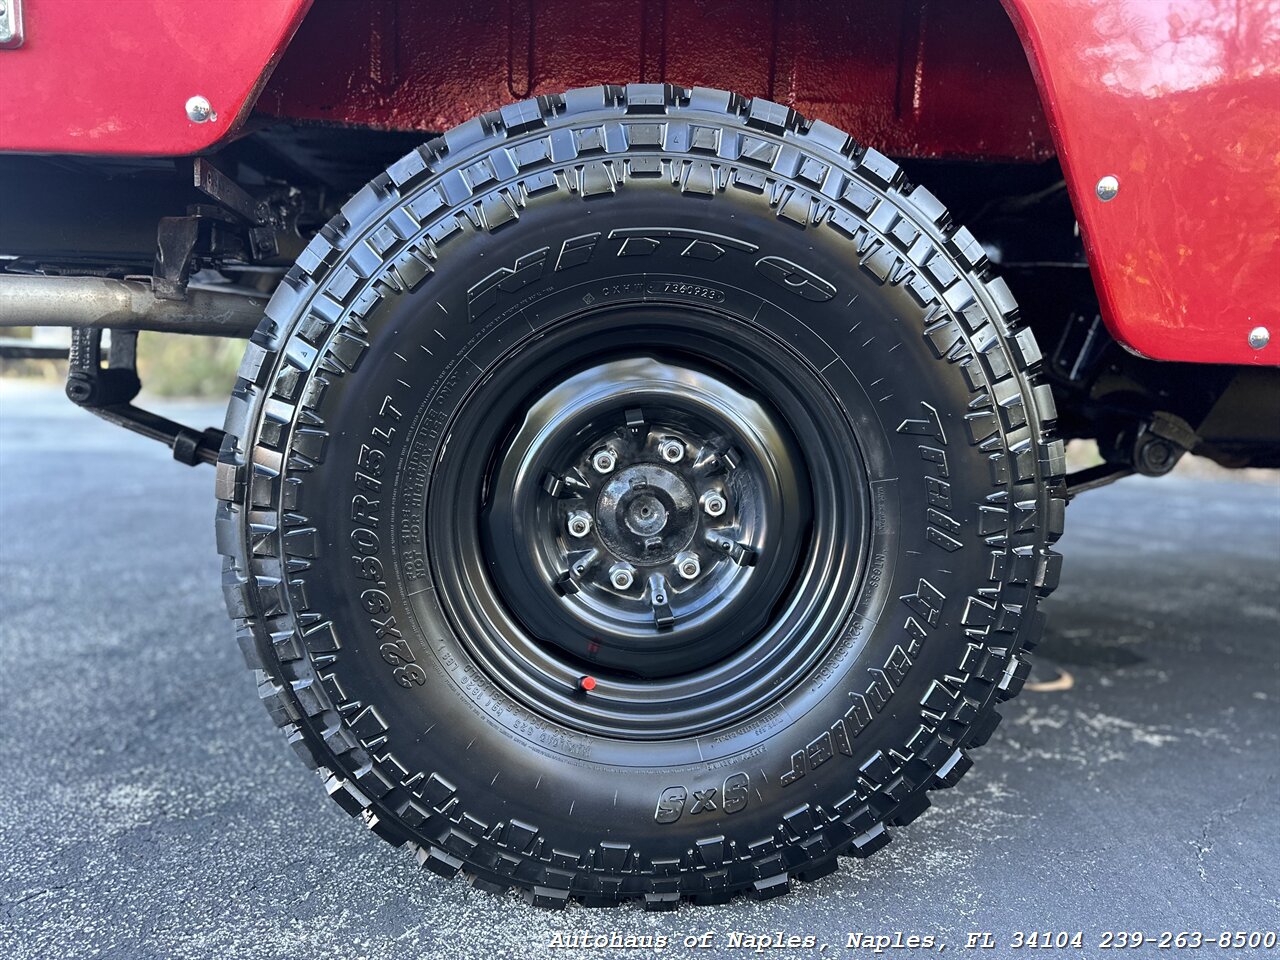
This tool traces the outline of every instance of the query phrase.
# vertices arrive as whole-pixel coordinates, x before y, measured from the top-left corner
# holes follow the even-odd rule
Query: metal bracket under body
[[[193,186],[216,203],[189,205],[186,216],[161,217],[157,231],[157,251],[153,269],[152,289],[160,299],[185,300],[189,277],[198,256],[247,256],[255,260],[269,259],[278,253],[277,230],[282,224],[270,201],[256,199],[205,158],[197,157],[192,164]]]
[[[213,428],[197,431],[152,412],[133,406],[132,401],[140,390],[141,383],[136,370],[137,331],[112,330],[106,366],[102,365],[102,328],[77,328],[72,331],[66,394],[73,402],[109,422],[163,443],[172,449],[175,460],[193,466],[199,463],[216,463],[224,435],[223,431]]]

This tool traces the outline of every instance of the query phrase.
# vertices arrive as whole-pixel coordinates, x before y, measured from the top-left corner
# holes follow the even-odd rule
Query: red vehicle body
[[[384,0],[360,6],[292,0],[252,3],[137,1],[123,17],[117,5],[43,1],[26,5],[23,46],[0,52],[0,150],[65,154],[179,156],[210,150],[271,117],[394,130],[437,131],[513,100],[605,81],[663,79],[755,92],[842,126],[891,156],[1036,162],[1056,154],[1064,170],[1106,323],[1115,339],[1138,354],[1162,360],[1240,364],[1280,364],[1280,345],[1250,346],[1250,330],[1280,328],[1275,293],[1280,260],[1280,177],[1276,141],[1280,125],[1280,4],[1270,0],[1231,5],[1217,0],[1008,0],[996,3],[801,4],[780,31],[772,0],[723,5],[711,3],[483,2],[460,5],[418,0]],[[188,120],[181,105],[193,93],[207,97],[217,117],[201,125]],[[1100,201],[1096,184],[1109,175],[1120,183],[1114,201]]]
[[[1234,468],[1280,466],[1280,0],[470,0],[0,1],[0,327],[72,327],[65,394],[94,415],[168,445],[179,462],[212,464],[223,595],[264,704],[339,805],[431,870],[542,905],[722,903],[741,892],[768,899],[879,849],[961,776],[1027,678],[1063,558],[1055,549],[1073,496],[1129,475],[1164,476],[1188,453]],[[244,338],[223,428],[196,431],[138,406],[140,332]],[[31,341],[0,339],[0,359],[40,355]],[[1142,543],[1133,525],[1116,532],[1118,552]]]

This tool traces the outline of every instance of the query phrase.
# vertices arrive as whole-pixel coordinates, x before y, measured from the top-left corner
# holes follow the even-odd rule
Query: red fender
[[[773,17],[778,0],[740,0],[730,24],[716,5],[644,3],[591,7],[593,0],[541,0],[537,5],[483,0],[424,13],[431,0],[320,4],[285,54],[311,0],[135,0],[122,4],[41,0],[24,4],[26,44],[0,54],[0,150],[115,155],[184,155],[208,149],[236,132],[254,106],[265,115],[402,129],[437,130],[509,100],[599,81],[668,79],[722,86],[771,97],[845,127],[864,141],[895,155],[1035,160],[1057,151],[1067,177],[1106,322],[1118,342],[1158,360],[1280,365],[1280,314],[1275,297],[1280,265],[1280,0],[1234,4],[1199,0],[1002,0],[1026,52],[1038,96],[1016,54],[1017,42],[993,5],[912,0],[901,6],[798,4]],[[193,123],[184,106],[193,94],[207,98],[217,118]],[[1248,337],[1256,326],[1270,329],[1271,345],[1255,350]],[[1116,177],[1120,189],[1105,203],[1096,189],[1103,177]]]
[[[1004,0],[1028,53],[1078,217],[1105,320],[1114,338],[1134,351],[1156,359],[1237,364],[1280,364],[1280,80],[1280,0],[1253,0],[1239,5],[1203,0]],[[1270,344],[1259,350],[1249,345],[1249,333],[1259,325],[1271,331]],[[1098,182],[1111,175],[1120,185],[1113,199],[1104,202],[1098,194]]]
[[[206,150],[240,127],[311,4],[311,0],[152,0],[74,2],[70,0],[29,0],[21,5],[24,37],[21,48],[0,50],[0,150],[49,153],[156,156],[189,154]],[[215,115],[201,124],[188,119],[185,103],[195,95],[207,99]]]

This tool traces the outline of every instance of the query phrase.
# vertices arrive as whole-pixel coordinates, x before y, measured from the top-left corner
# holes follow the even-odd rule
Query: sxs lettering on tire
[[[746,808],[750,798],[750,779],[748,774],[740,772],[728,776],[719,787],[709,786],[691,790],[683,786],[674,786],[664,789],[659,796],[654,818],[657,823],[668,824],[677,822],[686,811],[692,815],[720,810],[726,814],[736,813]]]

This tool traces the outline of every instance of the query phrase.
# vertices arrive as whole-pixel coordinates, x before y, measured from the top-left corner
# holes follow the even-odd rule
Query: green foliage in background
[[[199,397],[229,397],[245,345],[241,340],[144,333],[138,339],[138,369],[146,392],[164,396]]]
[[[152,333],[141,333],[138,343],[138,367],[145,393],[170,397],[223,398],[229,397],[239,363],[244,351],[244,342],[239,340]],[[66,379],[66,362],[58,360],[0,360],[0,376],[61,382]],[[30,339],[30,328],[12,328],[5,333],[15,339]]]

